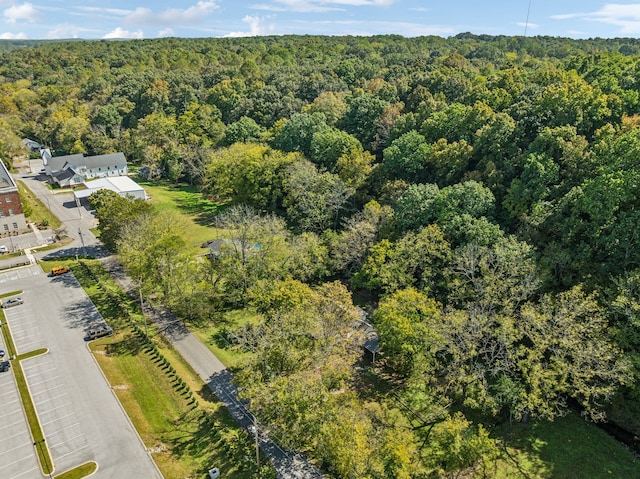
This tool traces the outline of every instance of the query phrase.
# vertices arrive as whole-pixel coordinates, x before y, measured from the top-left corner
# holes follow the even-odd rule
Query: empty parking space
[[[8,371],[0,373],[0,420],[0,470],[0,477],[14,479],[40,477],[41,475],[30,433],[23,411],[22,406],[12,372]]]
[[[35,314],[32,305],[34,298],[29,294],[24,294],[20,296],[24,299],[25,303],[20,305],[5,309],[5,315],[10,325],[12,335],[17,354],[21,354],[43,348],[46,348],[46,339],[43,333],[40,320]]]
[[[37,276],[42,274],[42,271],[40,267],[36,265],[30,266],[12,270],[0,273],[0,284],[21,279],[26,278],[30,276]]]
[[[83,456],[82,452],[87,451],[88,445],[86,434],[84,433],[79,415],[75,411],[73,398],[69,393],[67,382],[57,367],[54,354],[48,354],[23,361],[23,368],[40,422],[42,429],[55,464],[59,466],[65,463],[65,458],[72,458],[76,461],[81,457],[90,460],[90,456]]]

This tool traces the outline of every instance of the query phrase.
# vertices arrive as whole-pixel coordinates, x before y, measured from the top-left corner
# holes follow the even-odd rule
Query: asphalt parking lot
[[[90,461],[97,461],[99,468],[93,478],[122,478],[126,477],[157,478],[161,476],[118,402],[88,349],[84,337],[86,330],[102,322],[102,318],[71,273],[55,277],[45,276],[38,265],[21,269],[0,273],[0,292],[23,290],[24,304],[4,309],[18,354],[46,347],[47,353],[21,361],[43,432],[55,466],[55,475]],[[14,445],[16,451],[2,449],[18,440],[0,441],[0,477],[21,478],[41,477],[31,441],[11,372],[0,373],[0,384],[11,383],[1,389],[2,403],[15,404],[15,408],[0,408],[0,425],[15,424],[8,437],[26,437]],[[9,464],[19,457],[27,458],[30,453],[32,459]],[[7,474],[2,470],[10,467]]]
[[[0,372],[0,438],[4,438],[0,442],[0,477],[16,479],[40,477],[41,473],[35,452],[14,379],[13,372],[9,371]],[[0,335],[0,349],[7,350],[6,346]]]

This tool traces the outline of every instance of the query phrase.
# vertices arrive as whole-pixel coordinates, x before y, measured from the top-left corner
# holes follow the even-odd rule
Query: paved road
[[[239,424],[248,430],[252,425],[253,417],[238,398],[231,374],[211,351],[168,311],[148,311],[152,318],[180,353],[224,404]],[[67,227],[67,233],[76,239],[70,246],[55,252],[45,253],[45,257],[60,255],[85,254],[100,258],[115,279],[119,281],[125,290],[135,294],[131,280],[125,275],[119,262],[107,252],[89,229],[95,226],[95,219],[85,208],[76,206],[71,193],[59,193],[53,194],[43,184],[40,177],[24,173],[21,178],[40,199],[49,205],[50,209]],[[282,449],[274,442],[266,437],[261,437],[260,446],[275,468],[280,479],[320,479],[324,477],[317,468],[302,455]],[[34,159],[33,171],[37,171],[41,168]]]

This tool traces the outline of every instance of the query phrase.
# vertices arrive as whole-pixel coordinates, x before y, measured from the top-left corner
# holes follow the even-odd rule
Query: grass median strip
[[[14,375],[25,413],[34,444],[44,444],[44,436],[38,418],[21,365],[19,358],[11,360]],[[36,452],[44,474],[49,474],[53,472],[53,465],[51,457],[47,447],[37,447]],[[3,311],[1,320],[3,324],[1,328],[4,340],[8,350],[14,352],[13,356],[15,356],[15,347],[6,318]]]

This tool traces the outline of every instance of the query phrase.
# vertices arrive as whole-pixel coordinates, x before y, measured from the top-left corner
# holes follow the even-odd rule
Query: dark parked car
[[[0,362],[0,372],[3,372],[8,371],[11,366],[10,362],[8,361],[4,361]]]
[[[103,326],[98,328],[89,330],[85,336],[85,340],[88,341],[111,335],[113,334],[113,329],[108,326]]]
[[[21,297],[15,297],[17,298],[13,298],[3,301],[1,307],[3,308],[8,308],[13,306],[20,305],[24,302]]]

